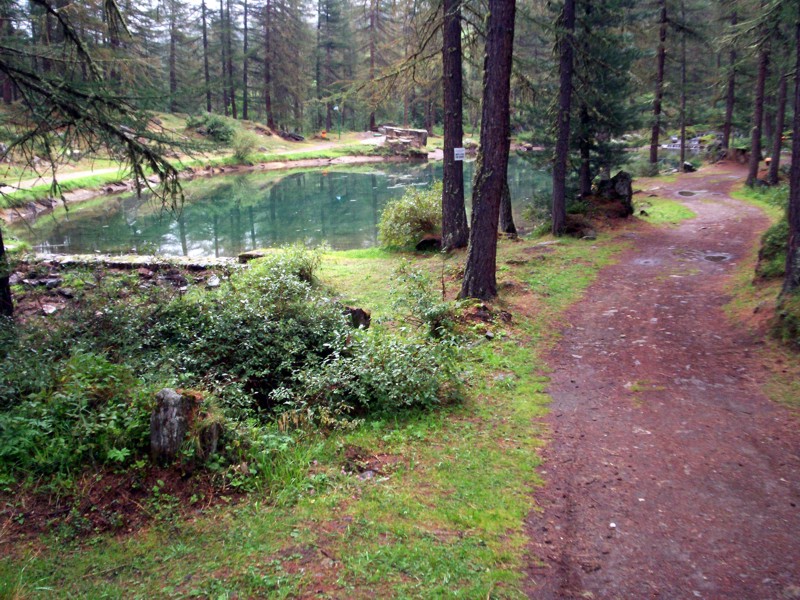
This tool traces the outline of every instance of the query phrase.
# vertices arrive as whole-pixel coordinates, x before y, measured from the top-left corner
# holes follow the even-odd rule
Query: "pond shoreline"
[[[430,160],[441,160],[441,151],[436,150],[423,157],[367,155],[351,155],[332,158],[305,159],[258,163],[253,165],[186,167],[181,171],[181,179],[186,181],[223,175],[304,168],[316,168],[330,166],[367,164],[372,163],[422,163]],[[30,201],[19,207],[0,209],[0,218],[7,224],[38,218],[51,212],[61,204],[61,200],[49,197]],[[132,179],[119,182],[106,183],[99,187],[80,189],[64,193],[63,198],[66,205],[77,204],[103,196],[135,191]]]

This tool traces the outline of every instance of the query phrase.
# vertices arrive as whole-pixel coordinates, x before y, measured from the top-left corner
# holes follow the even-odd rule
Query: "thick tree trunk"
[[[683,172],[686,159],[686,109],[687,93],[686,88],[687,80],[686,33],[685,29],[686,25],[685,14],[685,0],[681,0],[680,6],[681,22],[684,27],[681,33],[681,85],[680,108],[680,165],[679,170]]]
[[[264,9],[264,81],[264,98],[267,124],[270,129],[275,129],[275,124],[272,106],[271,83],[271,70],[272,62],[271,39],[272,31],[271,27],[272,17],[272,11],[271,0],[267,0]]]
[[[793,124],[792,157],[790,175],[790,187],[788,213],[789,232],[787,249],[786,270],[782,294],[798,293],[800,289],[800,18],[795,25],[796,33],[795,52],[796,56],[794,94],[793,103],[794,111]]]
[[[765,41],[765,44],[759,51],[758,71],[754,96],[753,123],[751,135],[751,141],[750,156],[748,172],[746,183],[749,187],[755,185],[758,177],[758,171],[761,158],[761,138],[764,109],[765,87],[767,74],[769,66],[770,53]]]
[[[503,187],[501,198],[499,221],[499,231],[510,236],[517,236],[517,230],[513,218],[513,209],[511,201],[511,195],[507,180]]]
[[[565,0],[561,22],[561,31],[559,35],[559,64],[560,78],[559,105],[557,115],[557,136],[556,140],[553,170],[552,224],[552,233],[558,236],[563,234],[566,227],[566,177],[569,146],[572,85],[575,17],[575,0]]]
[[[202,0],[201,6],[202,24],[203,61],[205,90],[206,106],[206,110],[210,113],[212,109],[212,101],[210,81],[209,56],[208,45],[207,18],[207,10],[205,0]]]
[[[735,103],[735,92],[736,70],[737,53],[735,47],[730,50],[729,57],[729,70],[726,97],[726,109],[723,130],[722,148],[727,152],[730,146],[730,142],[732,131],[733,114]],[[731,25],[735,27],[738,21],[738,16],[735,10],[731,16]]]
[[[666,53],[666,35],[668,22],[666,0],[659,0],[659,44],[657,52],[657,66],[653,107],[653,121],[651,137],[650,153],[649,162],[654,170],[658,162],[659,137],[660,133],[662,106],[664,90],[664,76]]]
[[[443,53],[444,154],[443,170],[442,223],[442,248],[449,250],[467,246],[469,236],[464,197],[463,162],[454,160],[454,148],[463,146],[463,90],[460,0],[444,0]]]
[[[776,130],[773,137],[772,146],[771,158],[767,180],[770,185],[777,185],[779,178],[780,156],[782,144],[782,134],[785,122],[785,116],[787,97],[788,78],[784,73],[780,80],[778,94],[776,120]]]
[[[243,63],[242,84],[243,88],[242,109],[242,118],[247,121],[249,117],[248,112],[249,107],[248,97],[249,93],[248,82],[248,64],[249,60],[248,49],[248,4],[247,0],[244,0],[243,5]]]
[[[473,189],[471,227],[467,261],[460,297],[489,299],[497,295],[496,272],[497,232],[501,197],[504,187],[507,183],[507,168],[510,138],[510,122],[509,101],[515,13],[515,0],[489,0],[489,13],[486,39],[480,144]]]
[[[9,279],[10,273],[6,252],[2,235],[2,230],[0,227],[0,317],[13,317],[13,302],[11,294]]]

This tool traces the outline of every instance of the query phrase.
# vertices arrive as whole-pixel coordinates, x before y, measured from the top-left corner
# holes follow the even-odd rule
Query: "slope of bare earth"
[[[548,421],[552,435],[542,470],[546,484],[536,499],[543,510],[531,513],[528,524],[531,537],[528,592],[532,598],[741,598],[745,599],[800,598],[800,428],[790,410],[769,401],[759,389],[766,372],[758,360],[757,340],[724,316],[725,286],[735,264],[744,258],[768,222],[759,210],[730,198],[730,189],[744,175],[733,166],[711,168],[660,187],[659,195],[683,201],[699,216],[673,228],[645,228],[631,234],[633,246],[616,265],[606,269],[569,314],[570,326],[550,355],[552,408]]]

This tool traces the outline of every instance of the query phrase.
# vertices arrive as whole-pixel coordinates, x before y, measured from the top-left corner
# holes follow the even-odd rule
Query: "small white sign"
[[[462,148],[454,148],[454,160],[457,161],[464,161],[465,157],[465,148],[461,147]]]

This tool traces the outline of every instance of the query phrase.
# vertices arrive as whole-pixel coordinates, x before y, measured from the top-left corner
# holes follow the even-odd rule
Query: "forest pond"
[[[61,208],[30,223],[14,225],[13,231],[18,237],[30,243],[36,252],[63,253],[158,254],[168,256],[231,256],[255,248],[280,246],[296,242],[317,246],[326,243],[335,250],[371,247],[378,244],[377,225],[382,209],[389,200],[401,196],[409,186],[428,186],[442,177],[442,162],[430,162],[423,164],[378,164],[297,171],[261,172],[197,179],[185,185],[187,200],[179,215],[161,209],[157,202],[130,194],[107,196],[73,206],[67,211]],[[517,225],[523,228],[531,226],[523,217],[533,198],[546,198],[551,181],[543,172],[535,170],[521,158],[513,157],[509,165],[509,182]],[[468,204],[474,163],[466,162],[465,179]]]

